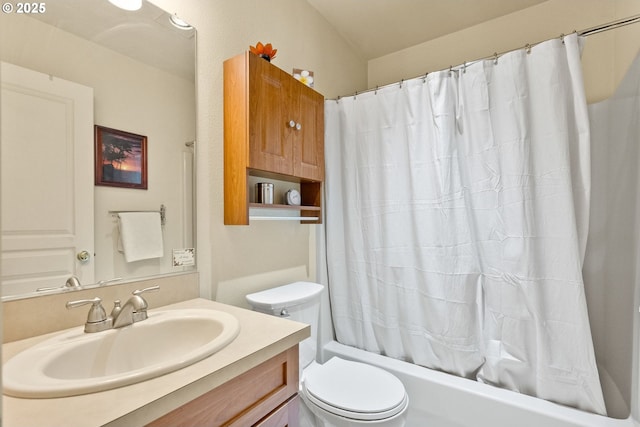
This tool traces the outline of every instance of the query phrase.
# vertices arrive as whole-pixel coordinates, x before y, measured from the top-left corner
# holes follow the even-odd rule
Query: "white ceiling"
[[[48,3],[46,13],[29,15],[51,25],[150,65],[191,80],[195,79],[195,30],[186,31],[175,28],[169,21],[169,14],[145,0],[141,9],[132,13],[119,9],[105,0],[56,0]]]
[[[540,3],[547,0],[306,0],[319,11],[365,60],[369,60],[425,42]]]

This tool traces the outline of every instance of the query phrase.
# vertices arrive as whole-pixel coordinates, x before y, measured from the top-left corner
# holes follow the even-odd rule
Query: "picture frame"
[[[98,125],[94,125],[95,185],[139,189],[147,189],[147,137],[145,136]]]

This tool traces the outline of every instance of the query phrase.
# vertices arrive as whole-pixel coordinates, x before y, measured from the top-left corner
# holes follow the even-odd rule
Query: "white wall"
[[[99,186],[94,187],[95,213],[95,225],[96,281],[118,277],[139,277],[183,270],[172,266],[171,249],[183,248],[183,224],[191,219],[184,216],[182,189],[182,153],[188,150],[183,143],[195,140],[195,95],[194,82],[167,73],[26,16],[2,14],[0,49],[2,60],[91,87],[94,91],[94,118],[96,124],[147,136],[148,166],[148,190],[128,189]],[[165,253],[164,258],[126,264],[123,254],[117,252],[117,221],[108,212],[114,210],[158,210],[161,204],[166,204],[168,220],[163,232]]]

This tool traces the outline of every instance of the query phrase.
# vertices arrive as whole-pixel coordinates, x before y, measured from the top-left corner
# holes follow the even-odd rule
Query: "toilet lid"
[[[303,389],[309,399],[314,403],[326,410],[342,416],[363,420],[376,420],[388,418],[400,412],[405,408],[407,401],[406,393],[403,385],[398,378],[384,370],[367,364],[345,360],[338,357],[334,357],[327,362],[304,374]]]

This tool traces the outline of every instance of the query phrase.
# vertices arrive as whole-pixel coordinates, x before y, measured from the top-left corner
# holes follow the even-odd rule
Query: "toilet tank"
[[[320,296],[324,287],[318,283],[300,281],[247,295],[246,298],[253,310],[280,317],[285,317],[298,322],[310,324],[311,336],[299,343],[300,365],[301,370],[315,360],[316,356],[317,338],[320,310]]]

